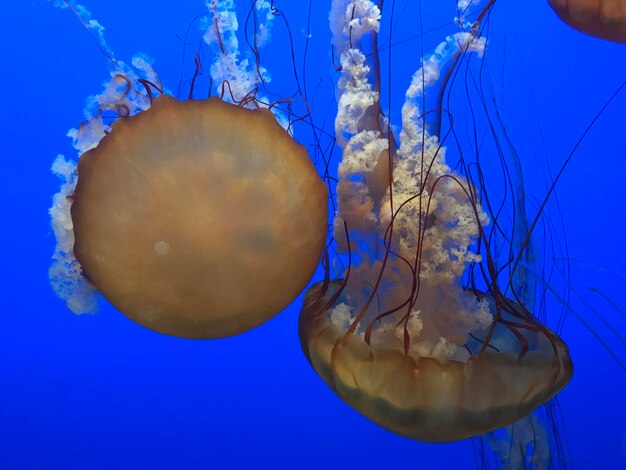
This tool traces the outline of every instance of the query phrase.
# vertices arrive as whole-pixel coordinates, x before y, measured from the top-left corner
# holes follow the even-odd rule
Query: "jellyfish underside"
[[[298,294],[313,275],[325,242],[327,213],[326,190],[303,146],[296,143],[267,110],[246,110],[215,98],[201,101],[178,101],[167,96],[159,96],[150,109],[131,118],[119,119],[98,146],[82,155],[78,167],[78,181],[71,210],[75,236],[74,253],[86,276],[111,303],[127,317],[148,328],[166,334],[189,338],[213,338],[234,335],[259,325],[284,309]]]
[[[331,307],[349,299],[341,292],[343,281],[332,281],[326,286],[322,283],[312,286],[306,294],[300,319],[299,332],[303,350],[312,366],[331,389],[350,406],[377,424],[399,435],[425,442],[449,442],[479,435],[516,422],[558,393],[571,379],[573,368],[567,346],[554,334],[543,326],[537,331],[530,320],[526,323],[529,329],[519,328],[529,349],[522,353],[520,340],[507,328],[498,324],[489,343],[495,345],[481,353],[480,333],[465,344],[469,354],[466,360],[444,359],[405,353],[401,339],[374,342],[371,338],[369,343],[357,332],[348,334],[331,320]],[[520,322],[519,316],[508,320]],[[477,294],[468,292],[467,297]]]
[[[622,0],[549,0],[550,4],[559,17],[567,24],[573,28],[589,35],[610,41],[626,44],[626,1]]]

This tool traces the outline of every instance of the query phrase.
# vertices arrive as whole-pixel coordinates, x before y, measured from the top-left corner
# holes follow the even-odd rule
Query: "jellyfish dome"
[[[561,19],[573,28],[592,36],[615,42],[626,44],[626,1],[622,0],[549,0],[550,5]]]
[[[190,338],[210,338],[234,335],[256,326],[282,310],[302,289],[313,274],[324,244],[326,213],[326,191],[305,149],[294,141],[268,110],[247,110],[216,99],[181,101],[160,95],[149,110],[115,123],[112,132],[79,160],[78,179],[71,211],[75,235],[74,253],[86,276],[117,309],[138,323],[159,332]]]
[[[354,289],[343,289],[340,281],[327,285],[317,284],[307,292],[300,320],[300,334],[305,354],[325,383],[353,408],[381,426],[397,434],[424,442],[449,442],[479,435],[518,421],[551,398],[568,383],[573,370],[567,347],[554,333],[537,329],[535,324],[521,319],[521,311],[503,315],[490,337],[488,350],[479,355],[488,328],[477,330],[463,343],[457,339],[448,339],[463,318],[467,319],[467,310],[447,311],[449,298],[445,301],[436,298],[420,299],[419,310],[414,310],[407,320],[396,325],[379,317],[388,305],[384,303],[368,310],[366,317],[359,319],[352,311],[367,302],[354,304]],[[438,327],[419,317],[421,313],[447,318],[451,325]],[[474,294],[467,292],[461,301],[467,305],[482,302]],[[381,290],[380,296],[400,298],[398,285],[391,292]],[[517,330],[506,327],[506,323],[517,325]],[[357,325],[356,331],[350,331],[350,324]],[[377,321],[381,324],[367,331]]]

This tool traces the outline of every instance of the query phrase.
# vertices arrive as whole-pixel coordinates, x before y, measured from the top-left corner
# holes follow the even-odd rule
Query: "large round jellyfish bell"
[[[124,315],[147,328],[166,334],[189,338],[214,338],[238,334],[259,325],[284,309],[306,285],[315,270],[325,242],[327,213],[326,190],[304,148],[293,140],[268,110],[250,110],[228,104],[218,99],[181,101],[162,95],[156,99],[150,109],[133,117],[118,120],[97,147],[83,154],[78,164],[78,181],[71,210],[75,236],[74,253],[91,283]]]

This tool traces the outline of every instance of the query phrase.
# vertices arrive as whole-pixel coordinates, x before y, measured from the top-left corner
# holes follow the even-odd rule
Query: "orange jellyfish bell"
[[[626,44],[626,0],[549,0],[550,5],[561,19],[571,27],[589,35],[615,42]]]
[[[78,164],[78,180],[71,209],[75,235],[74,253],[88,278],[109,301],[127,317],[148,328],[166,334],[189,338],[215,338],[238,334],[257,326],[283,310],[305,286],[313,274],[324,246],[327,221],[326,190],[303,146],[294,141],[268,110],[250,110],[228,104],[218,99],[181,101],[162,95],[156,99],[150,109],[133,117],[118,120],[97,147],[83,154]]]
[[[465,346],[468,353],[463,357],[433,357],[441,354],[435,350],[425,354],[419,348],[420,334],[411,317],[406,330],[403,325],[385,325],[382,321],[374,332],[367,332],[358,318],[350,317],[347,311],[351,295],[346,295],[342,281],[334,281],[325,287],[322,283],[312,286],[306,294],[299,327],[303,351],[314,369],[331,389],[350,406],[377,424],[397,434],[424,442],[449,442],[479,435],[518,421],[559,392],[570,380],[573,369],[567,346],[553,333],[544,327],[539,329],[529,320],[521,320],[519,314],[507,315],[505,319],[518,325],[515,334],[501,323],[496,326],[487,349],[481,354],[480,332],[470,337]],[[451,312],[437,310],[438,300],[434,301],[434,313],[454,323]],[[407,340],[417,347],[405,350]],[[475,295],[468,292],[466,301],[471,302]],[[355,321],[358,325],[354,332],[349,329]],[[528,351],[522,352],[523,343]]]

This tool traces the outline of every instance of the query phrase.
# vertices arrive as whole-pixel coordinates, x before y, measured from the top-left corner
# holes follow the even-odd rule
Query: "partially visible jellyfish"
[[[467,55],[484,53],[485,39],[480,36],[481,22],[494,2],[488,2],[470,23],[464,16],[477,2],[459,1],[461,31],[446,38],[414,74],[402,108],[402,129],[397,136],[380,106],[380,77],[377,38],[382,12],[373,1],[334,0],[330,17],[334,48],[341,62],[341,77],[338,83],[339,107],[335,123],[336,137],[343,150],[338,176],[334,235],[338,252],[348,259],[341,279],[328,279],[308,289],[298,325],[303,351],[317,373],[345,402],[374,422],[395,433],[425,442],[447,442],[480,435],[516,422],[557,394],[570,380],[573,369],[567,346],[556,334],[538,321],[530,310],[525,291],[527,279],[525,263],[532,227],[519,206],[514,238],[517,245],[505,265],[498,264],[494,242],[486,229],[491,219],[483,208],[484,196],[477,188],[465,161],[454,170],[446,163],[446,150],[440,130],[441,106],[424,109],[424,104],[441,95],[453,68]]]
[[[571,27],[589,35],[603,39],[620,43],[626,44],[626,0],[549,0],[550,5],[561,19]]]
[[[205,39],[220,49],[211,70],[229,103],[219,98],[181,101],[163,94],[155,99],[152,94],[163,90],[159,79],[145,59],[138,56],[132,65],[146,76],[141,79],[131,68],[115,61],[115,70],[105,92],[94,99],[95,111],[73,135],[80,154],[76,176],[65,159],[57,160],[56,167],[67,180],[51,211],[59,243],[50,277],[56,290],[78,314],[94,308],[94,301],[88,300],[92,285],[125,316],[154,331],[185,338],[215,338],[233,335],[252,329],[282,311],[300,293],[314,273],[325,244],[327,225],[327,191],[306,151],[277,121],[268,102],[254,93],[262,73],[238,59],[237,25],[232,2],[209,1],[210,18]],[[70,2],[64,2],[89,26],[86,10]],[[111,126],[105,125],[101,114],[110,109],[119,115]],[[261,22],[258,44],[267,40],[267,30]],[[265,12],[270,5],[257,1],[257,10]],[[110,50],[101,39],[102,50]]]

